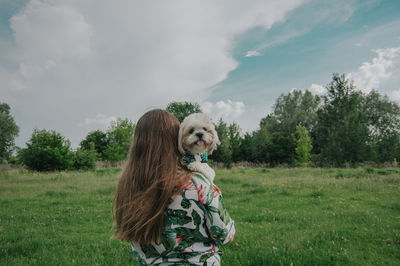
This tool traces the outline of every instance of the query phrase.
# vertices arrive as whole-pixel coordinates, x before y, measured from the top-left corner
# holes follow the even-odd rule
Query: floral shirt
[[[232,241],[235,233],[234,221],[232,220],[224,206],[221,192],[219,188],[211,183],[203,176],[195,172],[191,179],[183,185],[181,194],[174,196],[165,213],[165,225],[160,244],[154,244],[146,246],[133,242],[132,245],[133,251],[137,257],[138,265],[220,265],[220,253],[219,246]]]

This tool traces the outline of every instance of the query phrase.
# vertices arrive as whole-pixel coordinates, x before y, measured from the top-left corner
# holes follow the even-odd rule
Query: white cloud
[[[250,57],[259,56],[262,54],[257,51],[247,51],[246,55],[244,56],[246,57]]]
[[[248,106],[242,102],[238,101],[236,102],[229,100],[224,101],[220,101],[216,103],[207,102],[201,103],[201,108],[203,112],[209,115],[214,123],[218,123],[218,122],[221,117],[225,123],[229,124],[234,122],[239,125],[241,133],[243,134],[247,132],[249,133],[259,129],[259,124],[261,119],[265,117],[272,112],[274,103],[272,100],[265,102],[261,105],[254,105]]]
[[[326,88],[321,85],[315,84],[311,84],[310,88],[306,89],[312,93],[312,94],[321,96],[326,94],[327,92]],[[305,89],[292,88],[290,91],[290,93],[294,93],[292,92],[301,90],[300,91],[304,92],[307,90]]]
[[[81,122],[78,125],[82,127],[84,127],[88,130],[102,129],[102,130],[107,128],[111,123],[113,121],[117,121],[117,117],[111,116],[106,116],[102,114],[98,114],[93,118],[86,118]]]
[[[15,40],[21,49],[24,59],[29,60],[45,60],[51,59],[51,57],[60,58],[76,57],[87,56],[91,49],[90,46],[91,28],[81,13],[73,6],[53,1],[49,1],[31,0],[22,12],[13,16],[10,25],[14,33]]]
[[[400,47],[392,47],[394,48],[381,49],[373,50],[378,55],[373,58],[371,62],[365,62],[355,71],[348,74],[346,77],[354,81],[355,86],[359,89],[365,92],[369,92],[373,89],[379,89],[382,82],[388,79],[392,76],[392,72],[391,72],[397,63],[397,58],[400,54]]]
[[[234,120],[238,118],[244,113],[245,109],[245,105],[243,102],[239,101],[235,102],[228,99],[225,103],[225,101],[219,101],[214,104],[214,103],[209,102],[205,102],[201,104],[201,108],[204,113],[206,113],[216,122],[221,118],[225,121],[229,122]]]
[[[86,134],[83,126],[80,130],[73,127],[86,117],[93,117],[100,112],[134,120],[151,107],[162,107],[172,100],[204,101],[209,96],[214,85],[225,79],[238,65],[232,54],[233,46],[237,37],[255,27],[271,28],[274,23],[283,21],[289,12],[306,1],[294,0],[270,1],[258,0],[249,2],[228,0],[220,1],[142,1],[122,0],[117,2],[93,0],[78,1],[62,0],[30,0],[28,4],[10,19],[16,47],[0,49],[0,58],[6,57],[14,61],[5,65],[0,62],[0,68],[6,72],[0,74],[0,82],[5,85],[1,94],[5,101],[12,102],[20,115],[21,138],[27,138],[35,126],[60,131],[74,143]]]
[[[400,89],[396,90],[394,90],[389,93],[388,97],[392,100],[396,102],[400,103]]]
[[[327,92],[326,88],[324,86],[316,84],[312,84],[309,89],[310,92],[316,95],[325,95]]]

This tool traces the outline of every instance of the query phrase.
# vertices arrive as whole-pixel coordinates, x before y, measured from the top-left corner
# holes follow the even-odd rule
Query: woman
[[[153,110],[144,114],[138,121],[127,162],[119,181],[114,202],[114,211],[116,226],[115,238],[126,241],[131,241],[139,265],[155,264],[160,265],[220,265],[220,255],[219,246],[232,241],[235,232],[234,223],[224,207],[220,190],[201,175],[192,173],[186,170],[185,166],[181,165],[179,152],[177,146],[179,126],[179,122],[174,116],[163,110]]]

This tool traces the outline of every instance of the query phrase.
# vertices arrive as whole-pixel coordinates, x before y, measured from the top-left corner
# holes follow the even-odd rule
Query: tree
[[[78,149],[74,152],[73,163],[73,168],[76,169],[82,169],[86,170],[93,169],[95,168],[98,155],[94,147],[94,145],[89,149],[84,149],[80,148]]]
[[[269,132],[266,125],[262,122],[266,120],[264,118],[260,123],[260,128],[251,134],[253,135],[247,134],[243,140],[244,143],[251,143],[251,161],[258,163],[268,163],[272,165],[283,164],[293,164],[294,159],[295,147],[293,139],[291,135],[288,135],[283,132]],[[242,145],[242,151],[246,154],[248,154],[248,150],[245,149],[245,145]]]
[[[311,131],[315,126],[317,119],[317,111],[320,105],[321,100],[319,96],[315,96],[307,90],[303,92],[299,90],[294,90],[287,94],[283,94],[279,96],[275,103],[273,112],[261,120],[260,127],[264,127],[271,133],[280,132],[288,136],[290,136],[296,132],[296,126],[300,124],[306,127],[308,131]]]
[[[390,132],[374,140],[371,145],[372,154],[371,159],[372,160],[379,163],[391,162],[395,159],[400,158],[400,137],[399,133],[394,132]]]
[[[234,123],[231,123],[228,128],[229,148],[231,151],[232,162],[237,162],[241,160],[242,160],[241,148],[241,144],[242,140],[240,133],[240,128],[238,124]]]
[[[306,165],[310,162],[311,158],[311,154],[310,153],[312,149],[312,142],[307,130],[304,126],[300,125],[299,124],[296,128],[296,150],[295,148],[296,154],[296,158],[295,162],[301,165]]]
[[[221,118],[218,123],[219,124],[215,125],[215,129],[218,135],[219,139],[221,143],[218,147],[213,153],[210,157],[213,160],[217,162],[221,162],[225,164],[225,165],[229,167],[232,162],[232,152],[230,149],[229,134],[229,130],[225,122]]]
[[[251,144],[251,154],[252,154],[251,158],[253,162],[260,163],[264,163],[268,162],[269,158],[268,143],[269,145],[270,138],[270,134],[265,127],[262,127],[258,130],[253,132],[251,138],[247,137],[248,140],[245,142],[250,142]]]
[[[368,158],[369,151],[368,142],[369,135],[366,117],[362,110],[363,97],[362,93],[356,90],[353,84],[348,81],[343,75],[334,74],[332,82],[327,86],[328,93],[324,98],[324,106],[317,112],[318,118],[318,122],[315,129],[315,141],[316,151],[321,153],[322,161],[340,166],[347,162],[353,163],[361,162]]]
[[[108,143],[105,149],[104,154],[106,160],[113,162],[121,161],[125,160],[129,150],[131,142],[135,127],[134,123],[128,119],[121,120],[123,119],[118,118],[117,121],[113,121],[110,126],[106,133]]]
[[[246,133],[241,141],[240,146],[240,150],[241,154],[240,159],[241,161],[254,162],[255,162],[255,159],[253,155],[253,144],[254,140],[253,136],[254,132],[250,133]]]
[[[9,158],[14,148],[14,141],[16,136],[18,136],[19,129],[10,113],[10,106],[6,103],[0,103],[0,162]]]
[[[185,117],[193,113],[198,113],[202,112],[198,103],[182,102],[172,102],[167,105],[166,110],[167,111],[173,114],[179,121],[180,122],[182,122]]]
[[[387,96],[383,96],[374,90],[364,97],[362,112],[365,114],[369,130],[371,150],[371,160],[382,163],[385,162],[391,162],[395,157],[400,158],[400,106],[394,102],[390,101]]]
[[[271,165],[286,164],[293,164],[294,160],[295,146],[292,136],[288,136],[281,132],[275,132],[270,135],[268,140],[266,149],[267,153],[267,160]]]
[[[73,153],[70,148],[70,142],[61,135],[53,130],[51,131],[35,129],[29,141],[26,144],[28,147],[20,150],[19,157],[23,164],[31,170],[44,171],[63,170],[68,169],[73,167]]]
[[[104,159],[105,157],[104,153],[108,144],[108,141],[106,133],[105,133],[100,130],[94,130],[96,131],[89,132],[85,139],[80,142],[80,145],[81,149],[89,151],[90,150],[91,150],[93,146],[98,155],[101,159]]]

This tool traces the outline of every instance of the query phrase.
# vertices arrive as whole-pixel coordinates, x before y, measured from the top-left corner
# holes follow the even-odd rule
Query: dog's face
[[[190,115],[186,117],[180,125],[178,144],[179,151],[183,154],[185,153],[185,148],[193,153],[202,153],[206,151],[210,154],[215,150],[220,143],[217,133],[215,130],[214,126],[208,116],[202,113],[196,113]]]

